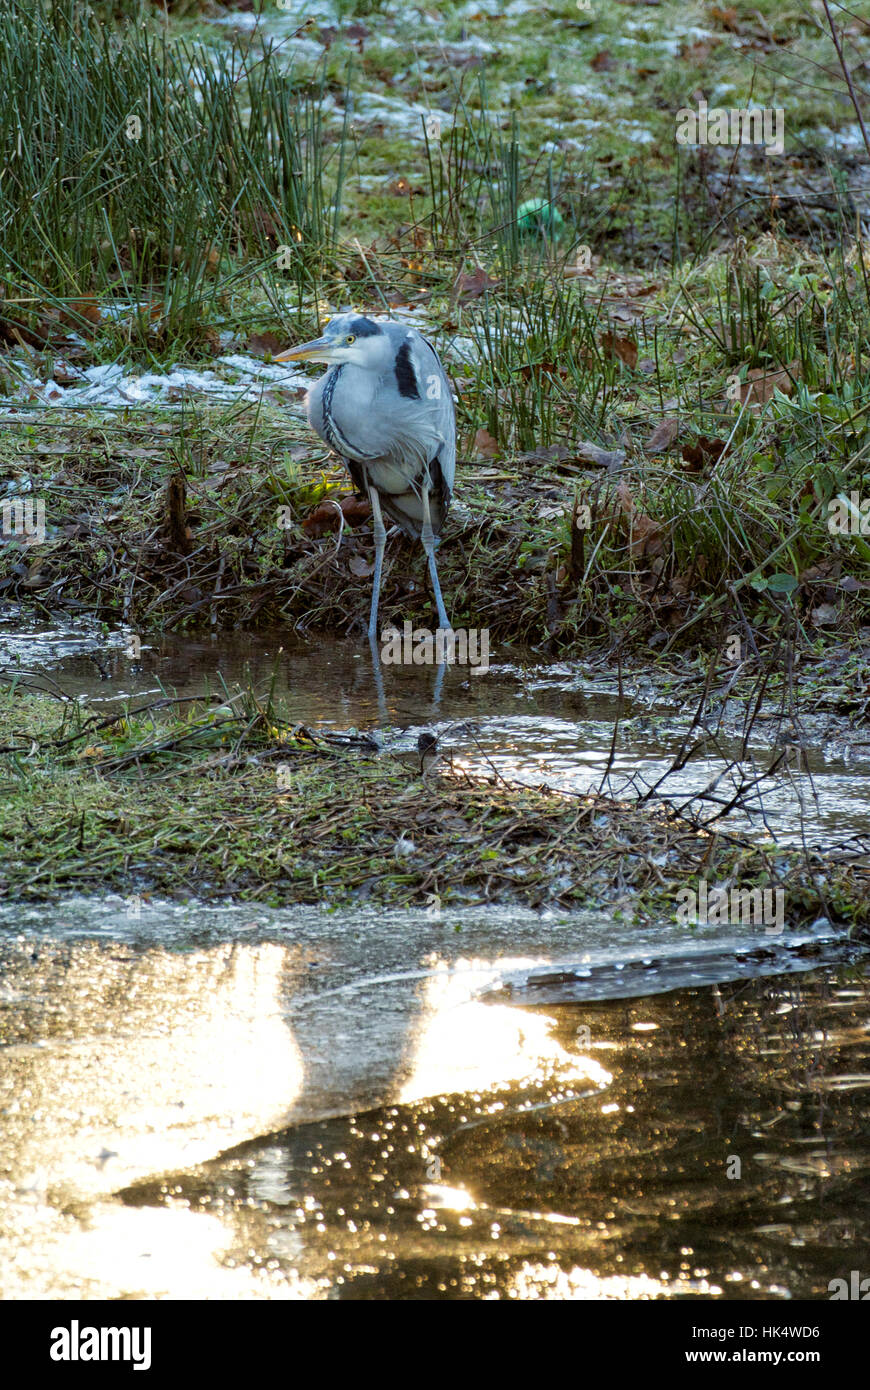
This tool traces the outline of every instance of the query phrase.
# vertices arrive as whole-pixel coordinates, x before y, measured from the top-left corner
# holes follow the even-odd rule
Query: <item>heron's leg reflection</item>
[[[442,694],[442,690],[447,664],[446,662],[440,662],[437,667],[436,677],[433,690],[432,703],[433,712],[437,712],[440,708]]]
[[[369,637],[372,662],[372,668],[378,703],[379,720],[381,725],[385,727],[389,722],[386,702],[384,681],[380,656],[376,640],[370,633]]]

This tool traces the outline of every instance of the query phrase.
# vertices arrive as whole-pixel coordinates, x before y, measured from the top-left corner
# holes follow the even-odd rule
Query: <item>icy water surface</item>
[[[739,978],[757,943],[750,932],[666,925],[641,934],[599,916],[465,909],[433,922],[424,912],[329,912],[148,903],[135,916],[120,899],[73,899],[54,907],[4,908],[0,914],[0,1288],[4,1297],[431,1298],[484,1297],[825,1297],[828,1281],[859,1265],[868,1243],[868,985],[859,952],[829,932],[785,934],[754,967],[764,978]],[[531,980],[559,979],[558,961],[574,961],[574,1002],[515,1003]]]

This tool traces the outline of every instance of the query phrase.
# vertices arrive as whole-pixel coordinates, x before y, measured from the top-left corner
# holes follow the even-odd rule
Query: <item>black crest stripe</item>
[[[416,399],[420,399],[420,394],[414,369],[411,358],[410,346],[407,342],[403,342],[397,353],[395,364],[395,373],[400,396]]]

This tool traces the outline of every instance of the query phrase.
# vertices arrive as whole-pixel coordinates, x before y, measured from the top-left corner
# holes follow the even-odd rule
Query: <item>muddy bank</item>
[[[633,458],[604,450],[592,467],[586,446],[545,450],[493,463],[473,456],[461,460],[455,501],[439,549],[439,569],[453,627],[487,631],[491,641],[534,645],[550,655],[587,653],[627,661],[641,652],[737,650],[744,662],[845,646],[853,658],[867,645],[865,545],[829,534],[827,502],[793,513],[812,477],[795,473],[779,514],[770,513],[764,469],[745,486],[746,469],[738,458],[717,466],[711,453],[700,476],[673,476],[668,464],[645,458],[638,439]],[[192,634],[283,626],[296,635],[361,633],[367,621],[372,551],[368,502],[356,502],[345,472],[335,458],[313,447],[296,382],[291,414],[264,399],[249,407],[249,426],[228,430],[219,412],[204,410],[191,425],[153,411],[147,426],[43,416],[9,420],[0,599],[40,605],[44,612],[88,613],[104,622]],[[382,625],[437,627],[421,546],[395,534],[388,544],[381,607]],[[760,509],[743,550],[724,553],[723,537],[746,505]]]

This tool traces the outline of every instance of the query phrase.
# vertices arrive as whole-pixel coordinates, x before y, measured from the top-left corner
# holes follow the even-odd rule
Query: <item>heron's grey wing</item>
[[[438,355],[431,343],[420,335],[422,341],[428,349],[435,364],[435,370],[440,379],[441,393],[438,404],[439,408],[436,424],[439,432],[443,434],[445,442],[439,454],[440,470],[449,501],[454,489],[456,458],[456,438],[455,409],[451,384]]]
[[[450,504],[455,471],[455,415],[450,385],[436,352],[417,331],[398,324],[390,324],[395,348],[394,371],[383,378],[372,406],[381,432],[383,452],[379,460],[366,463],[367,472],[380,494],[385,511],[410,534],[419,536],[423,517],[421,490],[428,472],[432,524],[436,534],[440,532]]]
[[[306,399],[306,406],[309,423],[322,440],[332,447],[325,419],[323,403],[323,392],[329,373],[329,371],[322,376],[309,388]]]

